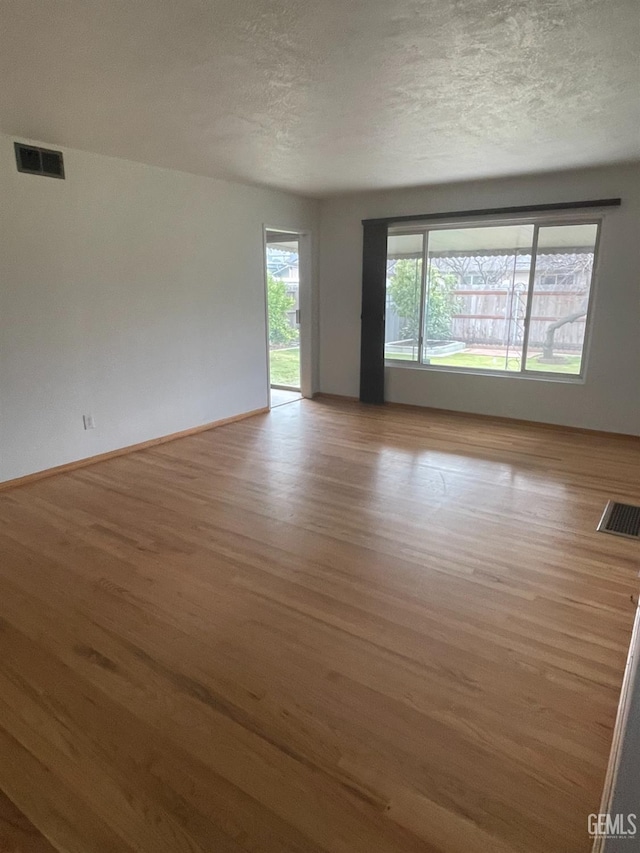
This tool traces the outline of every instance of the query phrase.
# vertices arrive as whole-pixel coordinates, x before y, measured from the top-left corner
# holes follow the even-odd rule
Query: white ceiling
[[[271,185],[311,195],[559,169],[640,158],[640,2],[636,0],[0,0],[0,128],[6,133],[202,174]]]

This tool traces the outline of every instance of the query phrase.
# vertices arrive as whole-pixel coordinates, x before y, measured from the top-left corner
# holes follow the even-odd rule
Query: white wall
[[[608,212],[602,230],[592,338],[585,384],[571,384],[516,377],[497,377],[390,367],[386,368],[386,399],[391,401],[640,435],[640,164],[633,165],[519,178],[342,196],[323,201],[321,212],[320,258],[320,388],[327,393],[355,396],[359,390],[360,312],[361,304],[362,219],[422,213],[579,200],[621,196],[622,207]]]
[[[294,230],[316,229],[318,202],[263,189],[224,182],[64,148],[66,181],[24,174],[16,171],[12,138],[0,134],[0,481],[6,480],[255,409],[267,406],[263,225]],[[97,429],[84,432],[82,413],[93,413]]]

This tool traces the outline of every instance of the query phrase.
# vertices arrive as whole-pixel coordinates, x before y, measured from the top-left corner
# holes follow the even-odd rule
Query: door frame
[[[300,394],[306,398],[312,398],[314,388],[314,326],[315,314],[313,294],[313,270],[312,265],[313,251],[312,232],[308,229],[300,229],[293,227],[284,228],[263,224],[262,232],[263,252],[265,324],[266,367],[268,403],[271,407],[271,388],[270,365],[268,296],[267,271],[267,232],[295,234],[298,239],[299,271],[299,291],[298,298],[300,314],[299,330],[300,338]]]

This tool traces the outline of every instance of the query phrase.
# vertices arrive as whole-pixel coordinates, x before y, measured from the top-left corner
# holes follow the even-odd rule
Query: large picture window
[[[387,286],[385,325],[385,357],[388,361],[407,362],[426,367],[486,372],[515,373],[580,377],[583,371],[595,253],[600,223],[593,221],[563,221],[559,223],[529,221],[431,227],[421,225],[390,228],[387,243]]]

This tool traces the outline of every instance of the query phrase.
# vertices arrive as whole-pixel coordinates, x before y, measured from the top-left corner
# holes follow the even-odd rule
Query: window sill
[[[472,376],[513,379],[522,379],[540,382],[581,385],[585,385],[585,375],[564,374],[555,374],[547,372],[540,372],[496,371],[473,369],[462,367],[428,365],[402,360],[393,360],[385,359],[385,368],[397,368],[403,370],[427,371],[437,373],[446,373],[461,374]]]

